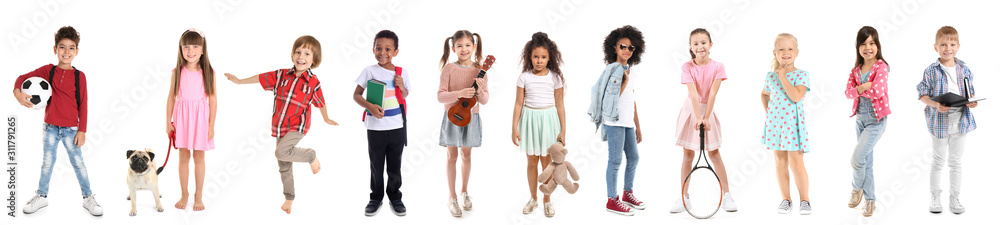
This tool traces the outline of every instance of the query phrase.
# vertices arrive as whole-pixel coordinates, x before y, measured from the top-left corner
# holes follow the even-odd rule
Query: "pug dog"
[[[158,188],[158,174],[155,168],[154,154],[151,149],[147,148],[144,150],[127,150],[127,158],[129,161],[129,168],[127,172],[127,182],[129,189],[128,199],[131,200],[131,207],[130,216],[136,216],[136,190],[152,190],[156,205],[156,211],[161,212],[164,210],[160,201],[160,194]]]

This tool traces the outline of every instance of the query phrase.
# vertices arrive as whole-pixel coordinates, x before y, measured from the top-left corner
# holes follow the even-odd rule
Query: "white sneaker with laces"
[[[727,212],[735,212],[737,211],[737,207],[735,202],[730,192],[726,192],[723,197],[722,202],[722,208]]]
[[[36,194],[35,196],[28,201],[24,207],[23,212],[24,213],[26,214],[30,214],[35,212],[42,208],[46,207],[48,204],[47,200],[45,197]]]
[[[85,197],[83,201],[83,207],[88,210],[89,213],[94,216],[102,216],[103,214],[103,209],[96,201],[93,194],[92,195]]]
[[[965,212],[965,210],[964,206],[962,206],[957,197],[951,196],[950,199],[950,209],[952,213],[957,214],[961,214]]]
[[[463,204],[462,206],[465,211],[471,211],[472,209],[472,203],[468,193],[467,192],[463,192],[461,195],[463,200]]]
[[[671,208],[669,212],[672,213],[677,213],[684,212],[685,210],[684,204],[681,199],[680,198],[676,200],[675,205]],[[684,201],[689,205],[691,204],[690,200],[688,197],[684,197],[683,200]]]
[[[932,213],[940,213],[944,210],[943,209],[941,202],[940,195],[938,194],[932,194],[931,199],[929,206],[929,211]]]

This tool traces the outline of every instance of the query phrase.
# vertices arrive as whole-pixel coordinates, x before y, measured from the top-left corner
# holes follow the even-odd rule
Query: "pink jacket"
[[[855,100],[853,103],[851,118],[857,113],[858,103],[857,98],[864,97],[872,99],[872,103],[877,119],[881,119],[890,114],[891,112],[889,104],[888,87],[887,83],[888,79],[888,65],[882,60],[878,60],[871,69],[871,74],[868,81],[860,81],[861,71],[861,66],[854,67],[848,79],[845,94],[847,98]],[[872,87],[859,95],[857,91],[857,86],[867,82],[872,82]]]

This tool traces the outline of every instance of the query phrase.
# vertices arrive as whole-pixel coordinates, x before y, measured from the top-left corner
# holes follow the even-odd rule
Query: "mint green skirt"
[[[550,107],[542,109],[523,107],[518,125],[518,129],[520,137],[520,151],[528,155],[544,156],[548,156],[548,148],[553,144],[557,142],[558,134],[562,131],[556,107]]]

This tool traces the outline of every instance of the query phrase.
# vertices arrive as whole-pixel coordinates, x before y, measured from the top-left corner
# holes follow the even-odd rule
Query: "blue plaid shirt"
[[[934,97],[948,92],[948,79],[939,58],[938,61],[934,62],[924,71],[922,81],[916,86],[918,93],[918,98],[924,96]],[[937,138],[946,138],[948,134],[948,113],[941,113],[935,108],[928,106],[924,110],[927,124],[929,132]],[[969,80],[971,94],[975,96],[973,74],[963,61],[956,58],[957,74],[956,73],[959,88],[961,93],[955,93],[966,97],[964,81],[967,77]],[[962,106],[962,117],[959,123],[959,133],[965,134],[976,129],[976,124],[973,115],[967,106]]]

